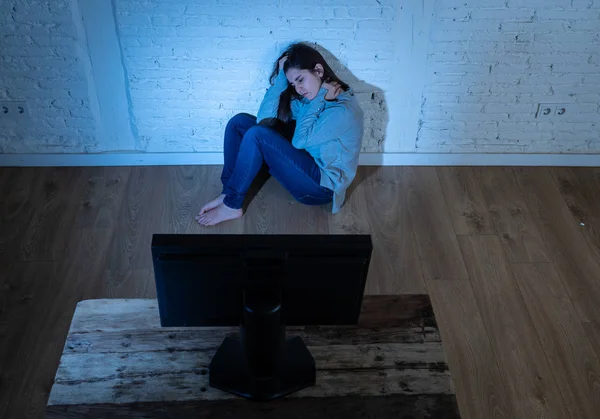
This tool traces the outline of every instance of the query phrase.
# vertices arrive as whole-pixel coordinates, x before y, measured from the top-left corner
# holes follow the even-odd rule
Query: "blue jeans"
[[[283,136],[271,128],[258,125],[255,117],[248,114],[238,114],[230,119],[225,130],[224,147],[224,166],[221,178],[223,184],[224,204],[232,209],[238,209],[242,208],[245,197],[253,181],[263,166],[267,166],[270,174],[276,178],[291,194],[299,202],[309,205],[320,205],[331,202],[333,193],[330,189],[320,186],[321,173],[319,168],[310,154],[304,150],[297,149]]]

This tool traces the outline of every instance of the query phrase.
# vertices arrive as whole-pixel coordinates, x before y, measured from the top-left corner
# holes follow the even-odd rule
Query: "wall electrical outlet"
[[[29,118],[29,114],[27,104],[25,101],[0,101],[0,123],[14,123],[25,122]]]
[[[561,116],[566,114],[568,109],[568,104],[548,104],[540,103],[537,110],[536,115],[536,119],[554,119]]]

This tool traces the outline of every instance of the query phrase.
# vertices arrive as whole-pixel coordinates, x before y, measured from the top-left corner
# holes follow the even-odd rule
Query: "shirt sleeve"
[[[280,96],[288,87],[288,81],[283,70],[280,70],[276,77],[273,85],[268,88],[259,108],[257,115],[257,122],[267,118],[276,118],[277,116]]]
[[[322,145],[341,136],[347,131],[351,129],[353,125],[352,115],[342,104],[324,109],[325,101],[324,97],[328,91],[322,87],[316,97],[306,105],[298,117],[292,143],[296,148],[303,149],[309,146],[317,146]]]

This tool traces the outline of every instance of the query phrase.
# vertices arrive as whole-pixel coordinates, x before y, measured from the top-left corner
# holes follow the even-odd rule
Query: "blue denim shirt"
[[[292,118],[296,120],[296,126],[292,140],[292,144],[299,149],[305,149],[314,159],[321,171],[321,185],[334,191],[333,198],[332,212],[337,213],[343,205],[347,189],[354,179],[356,174],[364,129],[364,114],[357,101],[352,89],[342,93],[333,101],[325,101],[326,89],[322,87],[315,98],[309,101],[305,99],[294,99],[291,104]],[[257,116],[257,123],[263,119],[276,117],[281,93],[288,87],[288,82],[284,72],[280,71],[273,85],[269,87],[259,108]]]

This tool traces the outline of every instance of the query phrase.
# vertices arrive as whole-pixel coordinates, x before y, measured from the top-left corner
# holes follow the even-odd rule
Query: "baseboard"
[[[506,154],[466,153],[462,154],[454,153],[364,153],[360,155],[359,165],[401,166],[594,166],[600,166],[600,154]],[[108,153],[86,154],[0,154],[0,167],[63,166],[131,166],[174,165],[219,165],[223,163],[222,153]]]

